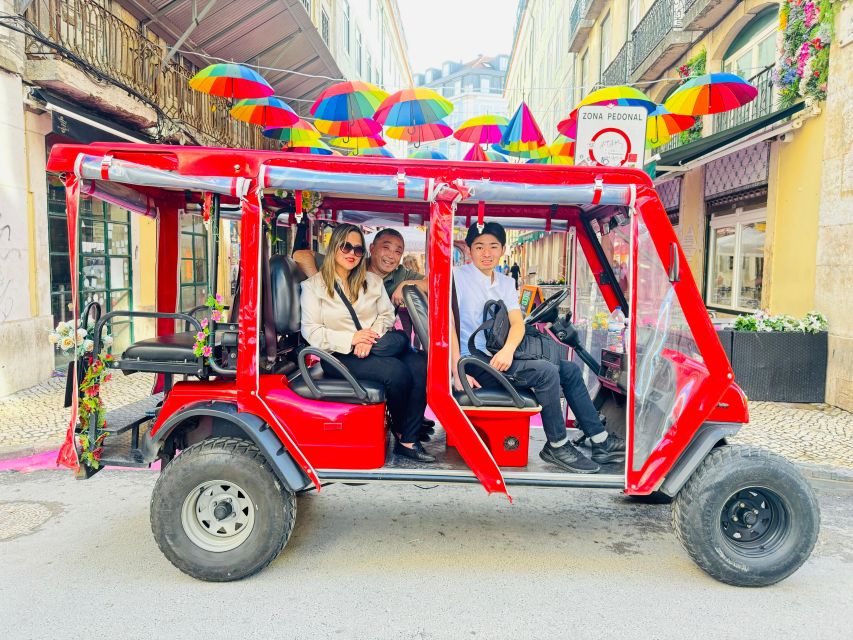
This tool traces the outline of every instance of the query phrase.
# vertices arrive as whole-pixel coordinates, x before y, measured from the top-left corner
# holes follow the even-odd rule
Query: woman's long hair
[[[346,223],[337,225],[332,234],[320,271],[330,297],[334,298],[334,286],[336,278],[336,256],[338,251],[347,240],[347,236],[354,231],[359,234],[361,244],[366,250],[365,239],[362,231],[358,226]],[[352,298],[351,302],[357,301],[360,292],[367,289],[366,274],[366,252],[358,264],[350,272],[347,279],[349,294]]]

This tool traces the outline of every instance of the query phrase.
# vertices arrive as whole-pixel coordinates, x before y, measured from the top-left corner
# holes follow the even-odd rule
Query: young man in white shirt
[[[452,342],[453,360],[452,372],[455,388],[461,389],[456,366],[460,357],[469,354],[468,343],[470,336],[482,322],[483,305],[490,300],[502,300],[507,308],[511,327],[504,347],[490,358],[489,364],[506,375],[515,386],[531,389],[542,407],[541,418],[548,442],[539,454],[542,459],[567,471],[578,473],[595,473],[601,470],[597,462],[614,462],[625,459],[625,440],[605,430],[584,384],[579,366],[564,359],[557,365],[545,360],[516,360],[513,355],[526,333],[513,278],[494,271],[504,253],[506,235],[502,225],[488,221],[480,231],[476,223],[469,228],[466,241],[471,251],[472,263],[454,269],[454,280],[458,298],[460,329],[459,342]],[[592,460],[586,457],[569,441],[560,400],[561,388],[576,418],[577,425],[591,442]],[[478,369],[469,379],[473,387],[498,385],[492,376]],[[485,353],[485,338],[481,333],[475,340],[475,347]]]

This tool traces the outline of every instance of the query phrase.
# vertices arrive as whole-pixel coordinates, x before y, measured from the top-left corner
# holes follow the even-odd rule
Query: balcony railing
[[[752,121],[775,111],[778,106],[778,97],[772,79],[772,64],[748,80],[750,83],[758,89],[758,94],[755,99],[743,106],[734,110],[714,115],[713,120],[713,129],[715,133]]]
[[[632,39],[634,43],[632,73],[638,69],[646,59],[671,31],[681,28],[681,22],[683,15],[683,0],[657,0],[640,21],[632,33]]]
[[[569,20],[569,36],[570,50],[574,50],[573,44],[576,36],[580,28],[582,20],[587,14],[589,8],[593,0],[576,0],[571,12]]]
[[[629,69],[632,47],[632,42],[629,40],[620,50],[614,59],[601,76],[601,84],[605,86],[623,85],[628,82],[629,73]]]
[[[44,38],[62,47],[67,53],[63,56],[55,48],[32,37],[27,37],[26,52],[29,59],[55,59],[74,56],[107,80],[136,94],[177,125],[186,125],[214,143],[226,146],[254,148],[269,147],[268,141],[260,135],[260,130],[230,118],[227,100],[190,90],[188,82],[197,70],[179,55],[163,65],[164,50],[115,15],[92,0],[37,0],[27,9],[26,16]]]

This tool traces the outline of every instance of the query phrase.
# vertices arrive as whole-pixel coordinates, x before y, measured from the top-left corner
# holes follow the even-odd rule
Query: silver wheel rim
[[[232,482],[221,480],[210,480],[197,485],[185,498],[181,511],[181,521],[184,532],[193,543],[202,549],[212,552],[225,552],[235,549],[247,539],[252,531],[255,519],[255,507],[249,495],[239,486]]]

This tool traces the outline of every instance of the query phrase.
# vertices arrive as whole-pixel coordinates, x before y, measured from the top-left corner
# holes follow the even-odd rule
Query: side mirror
[[[670,254],[668,276],[670,282],[679,282],[680,280],[679,255],[678,248],[676,241],[675,242],[670,243]]]

